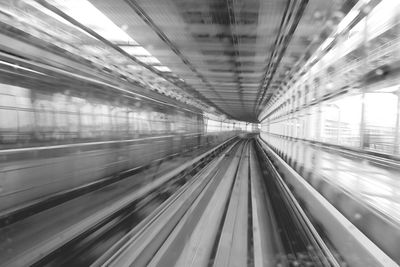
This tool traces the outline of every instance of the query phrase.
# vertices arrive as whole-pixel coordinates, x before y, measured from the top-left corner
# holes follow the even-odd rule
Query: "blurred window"
[[[36,119],[37,134],[37,138],[41,140],[47,140],[51,138],[53,134],[54,120],[54,113],[51,96],[44,94],[36,94],[34,103]]]
[[[57,139],[65,139],[68,135],[67,136],[68,126],[68,106],[66,96],[62,94],[54,94],[53,97],[53,101],[52,99],[54,109],[55,127],[54,129],[55,133]]]
[[[89,138],[93,136],[94,117],[93,114],[93,105],[86,100],[84,100],[84,102],[80,109],[81,113],[81,136],[84,138]]]
[[[18,94],[16,98],[16,105],[18,109],[18,130],[20,135],[23,133],[25,136],[25,138],[29,138],[34,126],[34,112],[32,106],[30,91],[29,89],[21,88],[17,88],[20,90],[14,90],[19,93]]]
[[[364,146],[367,148],[387,153],[393,153],[393,146],[395,138],[395,133],[397,109],[397,97],[395,94],[387,93],[367,93],[365,96],[365,103],[366,115],[365,119]]]
[[[68,123],[68,131],[71,138],[77,138],[79,137],[80,127],[80,118],[79,107],[82,101],[82,99],[75,97],[70,97],[68,101],[67,108],[68,115],[67,119]]]
[[[15,97],[14,95],[6,94],[0,91],[0,129],[1,133],[2,141],[6,141],[15,140],[18,126],[18,117],[17,112],[15,108],[16,104]]]

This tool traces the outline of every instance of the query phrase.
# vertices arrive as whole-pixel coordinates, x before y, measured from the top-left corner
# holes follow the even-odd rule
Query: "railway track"
[[[131,186],[129,178],[95,191],[89,194],[72,200],[9,225],[0,229],[0,266],[86,266],[95,260],[124,234],[145,218],[161,203],[168,198],[194,175],[225,149],[229,145],[234,142],[233,138],[206,152],[181,164],[172,170],[162,173],[139,186]]]
[[[347,264],[348,257],[331,236],[327,236],[326,227],[315,220],[316,216],[295,193],[291,187],[289,176],[259,141],[254,138],[236,138],[206,153],[186,166],[179,167],[171,174],[156,179],[136,192],[115,208],[107,207],[107,212],[96,214],[102,217],[96,221],[94,215],[70,227],[75,232],[69,236],[66,231],[59,234],[63,237],[55,237],[47,242],[56,242],[57,246],[33,247],[38,251],[46,251],[42,255],[21,253],[22,257],[6,262],[8,266],[21,266],[22,260],[26,265],[41,266],[214,266],[255,266],[343,266]]]
[[[243,139],[231,145],[167,199],[94,262],[91,266],[265,266],[339,266],[338,260],[315,230],[305,214],[288,189],[279,179],[279,172],[262,163],[266,159],[258,160],[263,156],[254,139]]]

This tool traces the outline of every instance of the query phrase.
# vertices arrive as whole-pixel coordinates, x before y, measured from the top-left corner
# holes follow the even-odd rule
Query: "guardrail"
[[[294,170],[267,145],[264,141],[259,138],[258,141],[273,163],[283,177],[286,184],[291,187],[298,200],[301,200],[303,207],[322,228],[324,233],[345,260],[351,266],[398,266],[395,261],[388,256],[369,239],[348,220],[315,189]]]

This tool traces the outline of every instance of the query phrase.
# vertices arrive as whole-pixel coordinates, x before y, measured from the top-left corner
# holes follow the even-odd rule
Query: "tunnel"
[[[400,0],[0,0],[0,266],[102,266],[215,267],[400,266]]]

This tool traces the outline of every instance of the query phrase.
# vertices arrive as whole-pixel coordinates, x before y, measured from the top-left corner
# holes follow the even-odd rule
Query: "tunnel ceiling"
[[[326,36],[352,6],[354,1],[336,0],[300,0],[296,1],[284,0],[115,0],[90,0],[90,2],[156,58],[174,74],[205,98],[210,104],[230,118],[246,121],[257,121],[257,116],[279,85],[285,81],[293,70],[294,63],[302,59],[309,57]],[[137,44],[120,44],[133,46]]]

